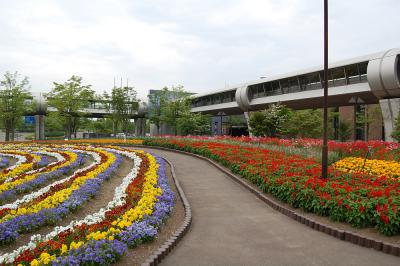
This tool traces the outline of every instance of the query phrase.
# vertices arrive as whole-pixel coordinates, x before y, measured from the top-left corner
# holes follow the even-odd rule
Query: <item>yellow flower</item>
[[[31,266],[38,266],[39,265],[39,261],[35,259],[33,259],[30,263]]]
[[[73,241],[72,241],[70,245],[70,250],[79,248],[80,246],[84,244],[84,242],[82,241],[77,242],[77,243]]]
[[[64,244],[62,244],[61,253],[62,254],[66,253],[68,250],[68,246]]]
[[[44,252],[40,255],[39,260],[41,264],[48,264],[53,260],[55,260],[56,256],[54,255],[50,255],[49,253],[45,252]]]
[[[362,158],[354,157],[347,157],[335,163],[334,166],[337,169],[344,172],[353,173],[360,172],[358,173],[363,173],[371,175],[380,176],[385,176],[389,178],[400,178],[400,163],[395,161],[377,160],[371,160]]]

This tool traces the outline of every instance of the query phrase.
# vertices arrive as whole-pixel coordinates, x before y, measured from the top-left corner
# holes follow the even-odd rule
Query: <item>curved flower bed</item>
[[[122,158],[117,158],[111,153],[104,151],[97,150],[98,154],[91,152],[98,157],[95,163],[86,168],[77,170],[73,175],[57,182],[38,191],[25,196],[21,199],[11,204],[3,205],[0,214],[0,244],[7,244],[12,242],[17,238],[20,233],[30,232],[37,229],[42,226],[50,224],[54,224],[69,214],[77,209],[84,203],[94,196],[100,188],[102,184],[118,166]]]
[[[7,183],[7,190],[0,193],[0,203],[3,204],[6,202],[14,200],[19,196],[26,193],[30,192],[35,189],[40,187],[52,180],[56,179],[67,174],[76,168],[84,163],[84,157],[83,153],[78,153],[64,152],[60,154],[64,154],[63,160],[50,164],[49,164],[47,168],[24,177],[23,180],[16,178],[9,182],[13,183]]]
[[[5,169],[1,172],[0,173],[0,183],[5,181],[8,177],[12,177],[28,171],[33,169],[36,165],[41,159],[41,157],[35,154],[30,154],[27,152],[23,152],[15,150],[2,150],[3,155],[4,154],[10,155],[12,156],[18,160],[16,164],[11,167]]]
[[[118,158],[125,157],[134,161],[134,167],[123,179],[120,185],[115,189],[113,199],[108,203],[106,208],[102,208],[98,212],[87,215],[84,219],[71,222],[67,227],[55,227],[53,231],[46,235],[38,235],[32,236],[31,241],[27,244],[10,253],[5,254],[0,257],[0,264],[43,265],[49,264],[56,265],[79,265],[83,264],[98,265],[108,265],[115,262],[124,254],[128,247],[135,247],[141,243],[149,241],[155,238],[158,230],[173,208],[174,202],[174,194],[169,186],[165,170],[165,162],[157,156],[139,151],[130,151],[119,148],[109,147],[106,151],[115,154]]]
[[[57,162],[49,164],[47,158],[42,160],[47,162],[45,166],[36,170],[32,170],[22,174],[16,176],[12,176],[5,180],[3,184],[0,184],[0,193],[21,185],[30,181],[37,178],[40,174],[45,173],[51,172],[71,164],[76,161],[78,156],[74,153],[66,152],[62,154],[56,154],[58,155],[53,154],[58,160]]]
[[[329,167],[329,180],[321,179],[321,167],[318,162],[295,155],[289,155],[281,152],[253,147],[245,147],[233,144],[209,141],[172,138],[164,139],[158,138],[145,140],[144,145],[165,147],[199,154],[214,160],[231,169],[232,172],[237,173],[255,184],[266,193],[270,193],[280,200],[288,203],[296,208],[301,208],[306,211],[329,217],[336,221],[346,222],[356,227],[375,227],[382,233],[388,235],[400,234],[400,215],[398,211],[400,203],[400,197],[399,180],[382,177],[359,174],[344,173]]]
[[[6,168],[9,164],[10,162],[8,158],[6,157],[8,156],[0,156],[0,168]]]

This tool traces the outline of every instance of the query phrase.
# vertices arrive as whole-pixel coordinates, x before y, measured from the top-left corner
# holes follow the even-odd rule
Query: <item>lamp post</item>
[[[328,134],[327,130],[328,122],[328,109],[327,111],[328,105],[328,0],[324,0],[324,84],[323,113],[323,135],[322,158],[322,178],[326,179],[328,176],[328,140],[327,136]]]

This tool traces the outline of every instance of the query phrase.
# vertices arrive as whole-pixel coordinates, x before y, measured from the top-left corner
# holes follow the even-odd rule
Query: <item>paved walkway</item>
[[[313,230],[293,220],[274,210],[257,198],[251,193],[205,161],[188,156],[166,151],[157,150],[156,153],[170,160],[174,165],[177,176],[192,207],[193,221],[191,228],[183,239],[167,257],[161,265],[400,265],[400,258],[351,244]],[[145,150],[156,151],[151,149]]]

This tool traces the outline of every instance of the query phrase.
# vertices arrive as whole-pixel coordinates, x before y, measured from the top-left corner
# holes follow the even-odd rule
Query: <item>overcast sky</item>
[[[119,83],[121,77],[136,88],[140,97],[145,98],[149,89],[159,89],[163,87],[181,84],[191,92],[204,92],[267,76],[294,71],[323,64],[323,0],[309,0],[158,0],[153,1],[127,0],[60,1],[30,0],[0,0],[0,74],[16,71],[30,78],[32,92],[49,91],[53,81],[64,82],[72,75],[79,75],[98,92],[112,89],[114,76]],[[330,0],[330,60],[334,61],[376,52],[400,46],[400,0]]]

